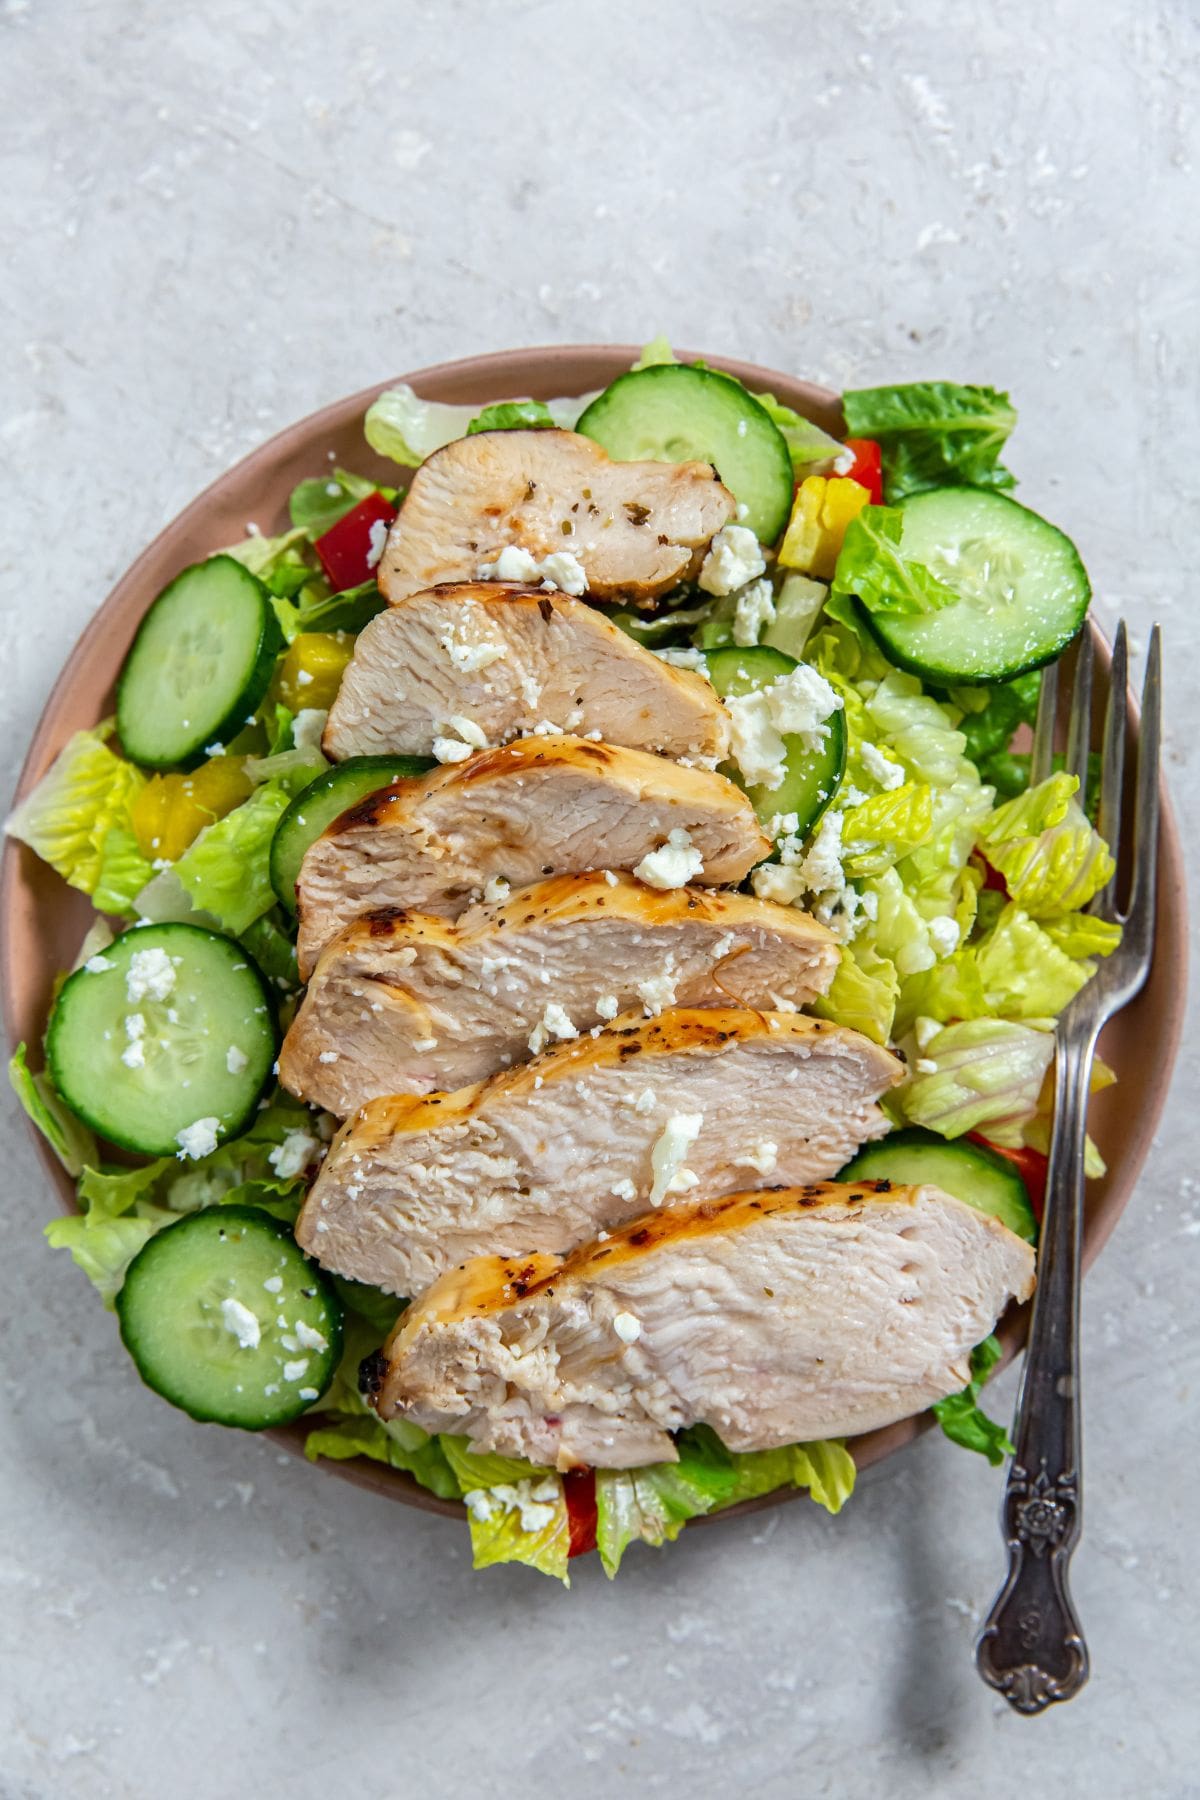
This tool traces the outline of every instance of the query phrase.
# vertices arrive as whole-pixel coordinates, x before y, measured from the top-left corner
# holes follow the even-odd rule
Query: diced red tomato
[[[594,1469],[576,1469],[564,1475],[564,1492],[569,1524],[569,1540],[568,1557],[573,1558],[593,1550],[596,1546],[597,1508]]]
[[[968,1133],[969,1138],[1011,1162],[1024,1181],[1035,1217],[1040,1223],[1043,1217],[1048,1164],[1047,1156],[1030,1146],[1012,1148],[993,1143],[981,1133]]]
[[[868,490],[870,504],[882,504],[882,466],[880,444],[874,440],[847,438],[844,446],[854,454],[854,461],[850,468],[844,471],[845,475],[857,482]]]
[[[396,516],[397,507],[378,491],[365,497],[315,542],[315,549],[332,587],[338,592],[358,586],[373,578],[382,545],[382,534],[374,528],[382,525],[385,529]]]
[[[984,862],[985,875],[983,886],[985,890],[989,889],[1000,892],[1007,898],[1008,892],[1005,878],[990,863]]]

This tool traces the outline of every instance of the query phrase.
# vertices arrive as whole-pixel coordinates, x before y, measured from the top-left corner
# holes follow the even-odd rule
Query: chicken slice
[[[724,707],[704,675],[665,663],[584,601],[510,584],[462,582],[424,590],[376,616],[361,633],[325,727],[323,747],[332,759],[388,753],[431,755],[437,738],[459,736],[464,718],[493,746],[546,728],[711,764],[728,756],[730,726]]]
[[[304,1204],[296,1229],[297,1240],[326,1267],[398,1294],[413,1296],[450,1266],[480,1254],[520,1255],[534,1246],[561,1253],[590,1238],[598,1228],[686,1194],[715,1195],[737,1190],[756,1177],[796,1183],[836,1174],[862,1142],[882,1135],[887,1126],[875,1100],[904,1073],[899,1060],[853,1031],[796,1014],[685,1008],[562,1044],[521,1067],[452,1094],[371,1100],[341,1129]]]
[[[748,1192],[648,1215],[567,1256],[483,1257],[450,1271],[404,1315],[383,1351],[363,1364],[363,1380],[381,1417],[470,1436],[480,1448],[566,1469],[581,1464],[618,1468],[678,1459],[669,1433],[703,1421],[735,1452],[868,1432],[912,1414],[965,1386],[971,1348],[986,1336],[1010,1299],[1026,1300],[1034,1285],[1034,1251],[1003,1225],[933,1187],[894,1187],[885,1182]]]
[[[453,441],[429,457],[416,472],[397,519],[392,526],[379,567],[379,586],[392,604],[436,583],[474,579],[480,566],[494,561],[506,546],[517,546],[539,560],[564,551],[579,561],[592,598],[646,603],[697,573],[711,538],[734,517],[737,503],[706,462],[615,462],[591,439],[557,428],[483,432]]]
[[[369,1098],[459,1088],[525,1059],[552,1035],[543,1022],[548,1003],[561,1009],[573,1036],[629,1012],[651,1016],[671,1007],[798,1008],[827,990],[838,965],[839,949],[831,933],[802,912],[745,896],[687,888],[658,891],[624,875],[613,885],[602,875],[555,877],[518,891],[505,903],[474,907],[453,923],[419,913],[372,913],[355,922],[324,948],[280,1055],[280,1080],[292,1092],[343,1117]]]
[[[320,948],[357,916],[382,907],[402,907],[456,917],[494,880],[522,887],[545,876],[600,869],[631,870],[677,831],[684,833],[703,866],[686,879],[714,886],[737,883],[771,848],[745,795],[722,775],[641,752],[569,737],[530,738],[389,786],[346,812],[307,850],[297,884],[300,974],[307,980]]]

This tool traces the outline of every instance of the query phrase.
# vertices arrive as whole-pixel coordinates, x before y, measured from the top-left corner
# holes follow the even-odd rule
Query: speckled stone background
[[[1165,623],[1175,802],[1195,842],[1200,635],[1196,620],[1196,15],[1187,0],[787,4],[612,0],[365,0],[342,8],[302,0],[0,0],[0,465],[5,787],[69,644],[139,547],[203,484],[263,437],[330,398],[430,360],[513,344],[670,336],[838,383],[943,375],[1010,387],[1023,412],[1010,457],[1026,497],[1076,537],[1094,576],[1100,618]],[[1074,1582],[1096,1669],[1083,1698],[1037,1723],[1014,1719],[976,1680],[970,1643],[1000,1573],[996,1474],[933,1437],[869,1477],[840,1521],[804,1503],[631,1556],[616,1585],[588,1566],[568,1593],[516,1569],[472,1577],[463,1533],[326,1479],[252,1439],[195,1428],[140,1388],[83,1279],[41,1247],[50,1197],[11,1101],[5,1104],[0,1298],[0,1798],[14,1800],[373,1796],[732,1794],[1003,1800],[1027,1792],[1151,1799],[1197,1795],[1196,1292],[1200,1229],[1194,1077],[1182,1076],[1140,1193],[1087,1289],[1087,1527]]]

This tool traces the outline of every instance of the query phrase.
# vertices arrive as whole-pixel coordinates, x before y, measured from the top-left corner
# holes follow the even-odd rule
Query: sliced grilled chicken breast
[[[787,1182],[817,1180],[837,1172],[861,1143],[887,1130],[876,1098],[903,1075],[899,1061],[857,1033],[799,1015],[715,1009],[675,1011],[560,1045],[523,1066],[456,1093],[369,1101],[339,1132],[298,1218],[296,1237],[324,1266],[396,1293],[415,1295],[446,1269],[477,1254],[521,1255],[534,1245],[559,1253],[587,1240],[601,1227],[689,1193],[704,1196],[735,1191],[756,1177]]]
[[[702,761],[724,760],[729,748],[729,716],[703,675],[666,664],[584,601],[511,584],[462,582],[424,590],[376,616],[361,634],[324,728],[324,749],[331,758],[389,753],[431,755],[437,738],[460,736],[463,719],[491,746],[547,729]]]
[[[800,1007],[828,989],[840,955],[832,934],[800,911],[745,896],[687,888],[660,891],[623,875],[613,886],[602,874],[556,877],[520,890],[504,903],[474,907],[453,923],[426,914],[377,912],[363,916],[324,948],[280,1055],[280,1079],[292,1092],[343,1117],[372,1097],[457,1089],[525,1059],[553,1035],[543,1021],[550,1004],[560,1036],[580,1034],[626,1013],[653,1016],[670,1007]]]
[[[649,1215],[567,1256],[482,1257],[446,1274],[405,1316],[383,1351],[363,1367],[381,1417],[407,1419],[430,1431],[466,1433],[483,1449],[565,1469],[582,1464],[621,1468],[678,1457],[668,1433],[703,1421],[735,1452],[861,1433],[912,1415],[967,1383],[970,1349],[987,1334],[1010,1298],[1027,1299],[1034,1285],[1034,1251],[1006,1227],[935,1188],[866,1183],[745,1193]]]
[[[685,831],[703,866],[689,880],[715,886],[737,883],[771,848],[745,795],[723,776],[629,749],[567,737],[528,739],[387,787],[342,815],[306,853],[296,888],[300,919],[298,954],[301,975],[307,980],[321,946],[360,914],[382,907],[399,906],[455,917],[496,878],[519,887],[550,875],[599,869],[632,870],[676,830]]]
[[[485,432],[455,440],[429,457],[415,473],[379,564],[379,584],[388,601],[395,603],[438,582],[474,579],[480,566],[494,561],[506,546],[518,546],[539,560],[554,553],[570,553],[583,567],[589,593],[595,598],[645,603],[697,572],[712,536],[735,516],[735,500],[706,462],[615,462],[592,440],[558,428]]]

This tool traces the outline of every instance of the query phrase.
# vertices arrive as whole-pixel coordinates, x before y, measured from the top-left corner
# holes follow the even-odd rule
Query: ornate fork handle
[[[1001,1517],[1008,1553],[1008,1576],[977,1642],[976,1659],[980,1674],[1019,1711],[1030,1715],[1073,1696],[1088,1679],[1088,1654],[1069,1594],[1068,1567],[1081,1527],[1081,1442],[1079,1400],[1079,1265],[1083,1219],[1084,1155],[1087,1102],[1098,1020],[1069,1013],[1061,1019],[1056,1048],[1056,1105],[1039,1270],[1025,1366],[1014,1431],[1015,1455],[1009,1470]]]

